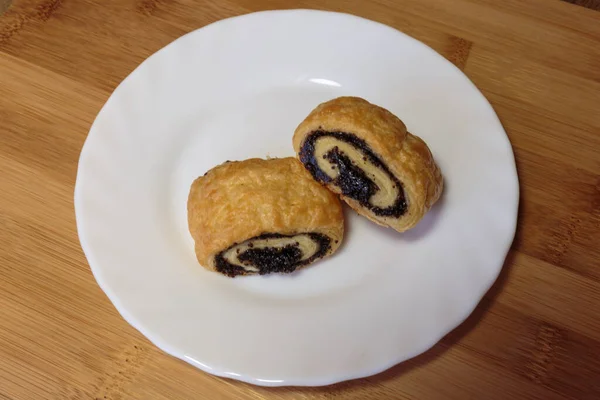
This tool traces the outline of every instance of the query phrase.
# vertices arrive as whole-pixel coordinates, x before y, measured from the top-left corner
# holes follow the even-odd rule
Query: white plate
[[[510,142],[489,103],[459,70],[425,45],[389,27],[346,14],[295,10],[256,13],[221,21],[181,37],[143,62],[114,92],[95,120],[81,154],[75,192],[76,217],[81,243],[97,281],[124,318],[161,349],[208,372],[261,385],[321,385],[371,375],[425,351],[468,316],[498,275],[514,235],[518,198],[518,182]],[[444,197],[415,229],[405,234],[394,234],[348,211],[346,241],[337,255],[292,275],[228,278],[204,270],[196,262],[186,222],[186,201],[191,180],[223,161],[256,157],[293,155],[292,134],[298,123],[320,102],[342,95],[358,95],[397,114],[413,133],[427,141],[446,178]]]

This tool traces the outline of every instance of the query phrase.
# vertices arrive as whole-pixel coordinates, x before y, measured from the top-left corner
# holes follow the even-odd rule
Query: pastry
[[[335,252],[341,243],[344,228],[341,204],[338,197],[315,181],[296,158],[291,157],[278,159],[253,159],[237,162],[227,162],[216,167],[194,181],[191,187],[188,200],[188,222],[190,232],[195,242],[195,251],[199,262],[206,268],[231,277],[250,274],[289,273]]]
[[[358,97],[341,97],[318,105],[297,128],[293,138],[293,144],[300,160],[316,181],[324,184],[332,191],[341,195],[342,199],[360,214],[381,225],[390,227],[400,232],[413,228],[439,198],[444,187],[441,172],[425,142],[418,137],[409,133],[401,120],[387,110]]]

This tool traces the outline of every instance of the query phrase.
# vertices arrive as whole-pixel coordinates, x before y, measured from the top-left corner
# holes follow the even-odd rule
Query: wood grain
[[[600,46],[600,17],[595,1],[572,1],[588,8],[556,0],[346,0],[321,1],[313,0],[16,0],[0,18],[0,337],[0,399],[367,399],[600,399]],[[78,155],[93,119],[116,85],[146,57],[181,35],[219,19],[259,10],[281,8],[314,8],[348,12],[386,23],[427,43],[463,70],[492,102],[514,146],[522,192],[517,235],[501,276],[470,318],[428,352],[376,376],[322,388],[263,388],[213,377],[159,351],[121,318],[94,281],[77,240],[72,201]]]

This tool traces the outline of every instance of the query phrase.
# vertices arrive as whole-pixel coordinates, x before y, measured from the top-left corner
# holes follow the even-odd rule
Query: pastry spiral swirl
[[[342,199],[360,214],[381,225],[391,227],[401,233],[415,226],[439,198],[443,189],[442,175],[429,149],[423,140],[407,131],[401,120],[387,110],[357,97],[341,97],[318,105],[297,128],[293,138],[293,144],[300,160],[316,181],[325,185],[332,191],[341,195]]]
[[[205,268],[233,277],[238,275],[280,273],[290,273],[336,251],[342,240],[344,227],[342,210],[339,198],[315,181],[296,158],[290,157],[279,159],[252,159],[221,164],[195,180],[191,187],[188,199],[188,223],[190,232],[195,242],[195,249],[198,260]]]

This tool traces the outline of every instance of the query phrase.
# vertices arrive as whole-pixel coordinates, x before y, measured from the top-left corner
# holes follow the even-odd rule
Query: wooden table
[[[94,280],[78,242],[73,211],[73,189],[79,152],[94,117],[117,84],[149,55],[185,33],[222,18],[265,9],[288,8],[323,8],[319,0],[16,0],[0,18],[0,399],[361,399],[600,399],[600,10],[599,0],[561,2],[553,0],[420,0],[328,1],[328,9],[353,13],[391,25],[427,43],[462,68],[493,104],[512,142],[518,166],[522,192],[518,233],[500,278],[470,318],[427,353],[376,376],[323,388],[263,388],[210,376],[159,351],[120,317]],[[9,0],[0,0],[0,13]]]

